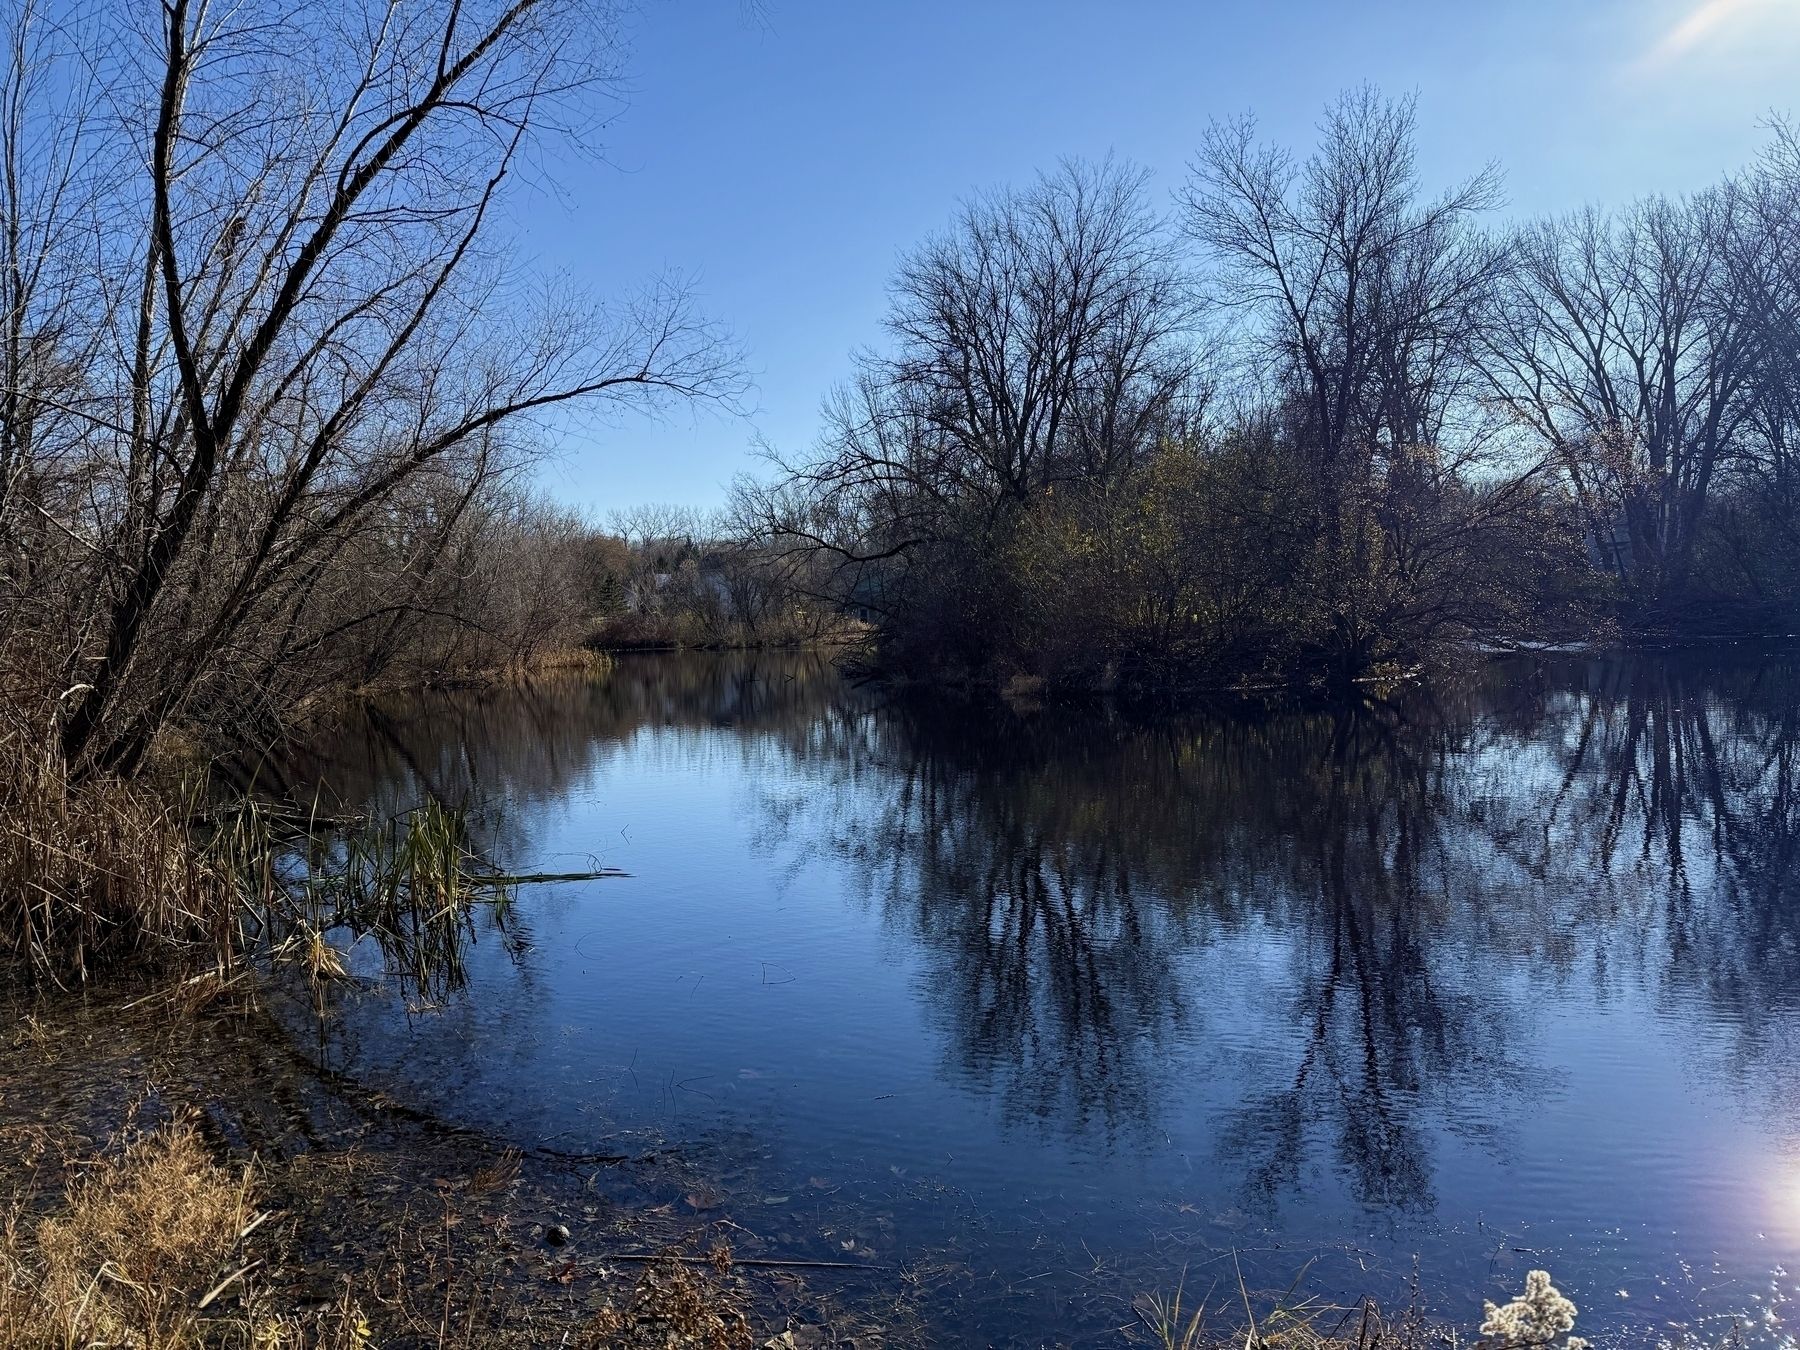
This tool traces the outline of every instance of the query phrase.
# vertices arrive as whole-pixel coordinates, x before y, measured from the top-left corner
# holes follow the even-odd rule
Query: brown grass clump
[[[46,751],[22,720],[0,719],[0,963],[26,966],[59,982],[86,980],[97,968],[177,954],[215,959],[229,953],[237,908],[232,877],[194,845],[183,809],[145,787],[104,777],[83,783],[71,782],[53,751]]]
[[[0,1341],[22,1347],[102,1344],[173,1348],[191,1343],[197,1303],[209,1292],[253,1217],[248,1175],[234,1178],[210,1162],[192,1128],[184,1124],[137,1138],[117,1156],[90,1166],[68,1186],[63,1213],[37,1222],[34,1233],[18,1212],[8,1217],[2,1244],[6,1281],[0,1299]]]
[[[0,1344],[12,1350],[59,1350],[100,1346],[147,1350],[186,1350],[200,1346],[360,1350],[367,1342],[367,1327],[349,1298],[305,1321],[260,1310],[244,1282],[260,1263],[244,1255],[245,1240],[269,1217],[257,1211],[254,1178],[248,1168],[235,1175],[211,1161],[192,1125],[180,1123],[132,1138],[117,1155],[91,1163],[68,1185],[60,1212],[33,1223],[15,1206],[0,1228]]]
[[[651,1346],[673,1350],[747,1350],[755,1343],[749,1320],[737,1296],[722,1281],[672,1255],[647,1267],[622,1308],[602,1308],[590,1321],[579,1344],[589,1350],[617,1350],[622,1347]],[[718,1245],[707,1256],[720,1277],[730,1268],[731,1254],[727,1248]]]

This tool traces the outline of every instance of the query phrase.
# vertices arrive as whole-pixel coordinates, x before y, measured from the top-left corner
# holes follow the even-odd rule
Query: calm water
[[[338,1067],[419,1105],[517,1141],[580,1149],[646,1139],[706,1161],[717,1188],[681,1203],[773,1235],[797,1254],[903,1266],[941,1333],[999,1344],[1117,1344],[1136,1289],[1210,1286],[1237,1254],[1253,1284],[1285,1287],[1311,1257],[1308,1291],[1393,1296],[1418,1269],[1434,1310],[1464,1322],[1545,1265],[1584,1309],[1579,1330],[1642,1344],[1644,1330],[1720,1335],[1735,1316],[1751,1341],[1792,1346],[1800,1296],[1800,661],[1790,654],[1540,661],[1490,666],[1459,685],[1349,712],[1245,710],[1153,722],[1115,712],[954,703],[857,690],[808,657],[660,657],[626,660],[605,680],[390,705],[308,766],[346,797],[400,810],[427,793],[481,807],[496,858],[509,868],[572,871],[603,862],[630,877],[524,888],[511,937],[483,932],[465,989],[431,1010],[385,984],[346,997],[324,1028],[323,1053]]]

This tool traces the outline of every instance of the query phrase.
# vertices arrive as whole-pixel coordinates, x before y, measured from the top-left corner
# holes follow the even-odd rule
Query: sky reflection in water
[[[1445,688],[1347,712],[1266,710],[1148,722],[1106,710],[1026,710],[857,691],[812,657],[682,657],[627,659],[607,680],[394,703],[302,766],[348,798],[400,810],[426,793],[480,805],[495,858],[509,869],[571,870],[592,856],[631,878],[528,888],[518,906],[524,953],[484,939],[470,958],[471,984],[440,1011],[408,1018],[394,989],[348,997],[324,1031],[331,1062],[419,1104],[525,1142],[646,1135],[708,1156],[738,1222],[785,1225],[797,1250],[927,1253],[946,1269],[945,1326],[1103,1344],[1129,1311],[1091,1297],[1158,1286],[1242,1251],[1259,1279],[1282,1286],[1317,1252],[1310,1285],[1326,1293],[1392,1292],[1417,1259],[1439,1310],[1463,1319],[1546,1264],[1583,1307],[1582,1329],[1619,1333],[1745,1314],[1754,1339],[1780,1344],[1800,1265],[1800,670],[1779,652],[1715,659],[1507,662]]]

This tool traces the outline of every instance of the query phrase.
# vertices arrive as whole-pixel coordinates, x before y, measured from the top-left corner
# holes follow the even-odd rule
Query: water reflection
[[[1600,997],[1646,979],[1668,1015],[1701,1015],[1730,1047],[1705,1068],[1780,1110],[1800,1080],[1790,1029],[1800,1000],[1800,910],[1794,900],[1800,770],[1793,662],[1777,655],[1721,671],[1698,661],[1513,663],[1457,686],[1348,709],[1136,723],[1114,715],[1014,715],[1003,707],[901,699],[814,721],[790,749],[829,771],[827,822],[794,820],[792,801],[768,803],[770,840],[826,842],[930,960],[920,993],[934,1008],[949,1071],[998,1095],[1009,1113],[1074,1133],[1154,1133],[1174,1041],[1207,1039],[1221,979],[1280,989],[1282,1016],[1260,1009],[1291,1062],[1280,1083],[1250,1091],[1228,1117],[1218,1148],[1243,1173],[1245,1197],[1267,1203],[1299,1184],[1311,1140],[1328,1137],[1353,1198],[1374,1208],[1429,1209],[1434,1203],[1431,1132],[1482,1133],[1503,1111],[1526,1112],[1552,1088],[1519,1027],[1546,994],[1591,979]],[[1194,952],[1255,932],[1279,933],[1284,977],[1194,964]]]
[[[600,681],[437,696],[383,707],[301,767],[348,799],[400,811],[423,799],[490,804],[485,845],[503,868],[552,868],[549,819],[609,764],[734,757],[754,858],[779,877],[837,877],[833,904],[862,905],[904,952],[947,1090],[997,1105],[1002,1137],[1053,1139],[1085,1156],[1155,1152],[1180,1131],[1199,1132],[1242,1208],[1263,1215],[1318,1189],[1321,1167],[1357,1209],[1411,1216],[1453,1209],[1442,1162],[1452,1145],[1506,1161],[1573,1086],[1556,1075],[1559,1038],[1623,1008],[1676,1025],[1687,1078],[1732,1099],[1787,1147],[1800,1103],[1800,671],[1789,653],[1731,659],[1537,660],[1487,666],[1460,680],[1347,709],[1236,708],[1217,714],[1143,721],[1114,709],[1039,710],[857,690],[820,658],[766,655],[628,660]],[[1604,1154],[1606,1121],[1558,1124],[1556,1148]],[[527,956],[520,980],[544,980]]]
[[[594,678],[549,678],[482,690],[441,690],[364,706],[333,734],[295,756],[290,777],[310,792],[314,784],[330,799],[361,805],[379,818],[400,815],[431,799],[456,809],[505,806],[479,812],[488,847],[510,868],[526,858],[534,814],[557,804],[610,753],[637,733],[662,727],[687,730],[736,728],[749,738],[771,733],[785,741],[801,738],[814,717],[845,696],[844,684],[832,663],[821,656],[747,656],[713,659],[625,658],[616,674]]]
[[[1001,1095],[1010,1112],[1071,1130],[1154,1131],[1167,1086],[1171,1041],[1207,1039],[1209,1018],[1232,1000],[1207,982],[1241,980],[1280,987],[1283,1007],[1270,1021],[1293,1059],[1279,1086],[1248,1097],[1231,1113],[1221,1148],[1247,1171],[1247,1192],[1266,1199],[1298,1178],[1311,1132],[1327,1123],[1361,1202],[1410,1208],[1431,1204],[1428,1152],[1414,1119],[1421,1099],[1443,1102],[1472,1078],[1505,1078],[1507,1030],[1442,944],[1452,931],[1452,881],[1468,867],[1443,809],[1446,766],[1462,729],[1437,706],[1419,702],[1330,713],[1137,726],[1119,719],[1010,719],[990,708],[905,704],[883,707],[815,751],[850,765],[883,764],[884,793],[831,794],[842,805],[829,837],[878,890],[885,914],[931,953],[933,974],[921,987],[936,1008],[954,1068]],[[1193,952],[1257,929],[1283,932],[1283,975],[1194,966]]]

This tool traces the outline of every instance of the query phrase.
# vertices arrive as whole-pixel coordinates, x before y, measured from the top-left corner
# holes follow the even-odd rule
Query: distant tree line
[[[790,566],[793,584],[876,621],[884,665],[937,679],[1037,675],[1062,684],[1164,686],[1271,678],[1347,679],[1411,664],[1452,643],[1785,630],[1800,622],[1800,527],[1795,474],[1800,436],[1800,137],[1779,123],[1758,163],[1702,193],[1492,230],[1481,221],[1502,203],[1494,169],[1432,196],[1416,170],[1414,105],[1363,89],[1336,102],[1308,159],[1260,142],[1249,119],[1213,126],[1167,219],[1151,207],[1144,173],[1118,163],[1066,162],[1026,187],[972,198],[945,231],[907,255],[892,283],[887,346],[858,354],[856,378],[830,398],[818,448],[736,488],[737,526]]]
[[[691,648],[748,648],[790,645],[847,635],[855,626],[841,606],[798,587],[790,560],[753,538],[741,537],[728,514],[670,505],[647,505],[609,513],[604,531],[595,530],[590,548],[597,570],[589,591],[591,619],[584,644],[604,650]]]

